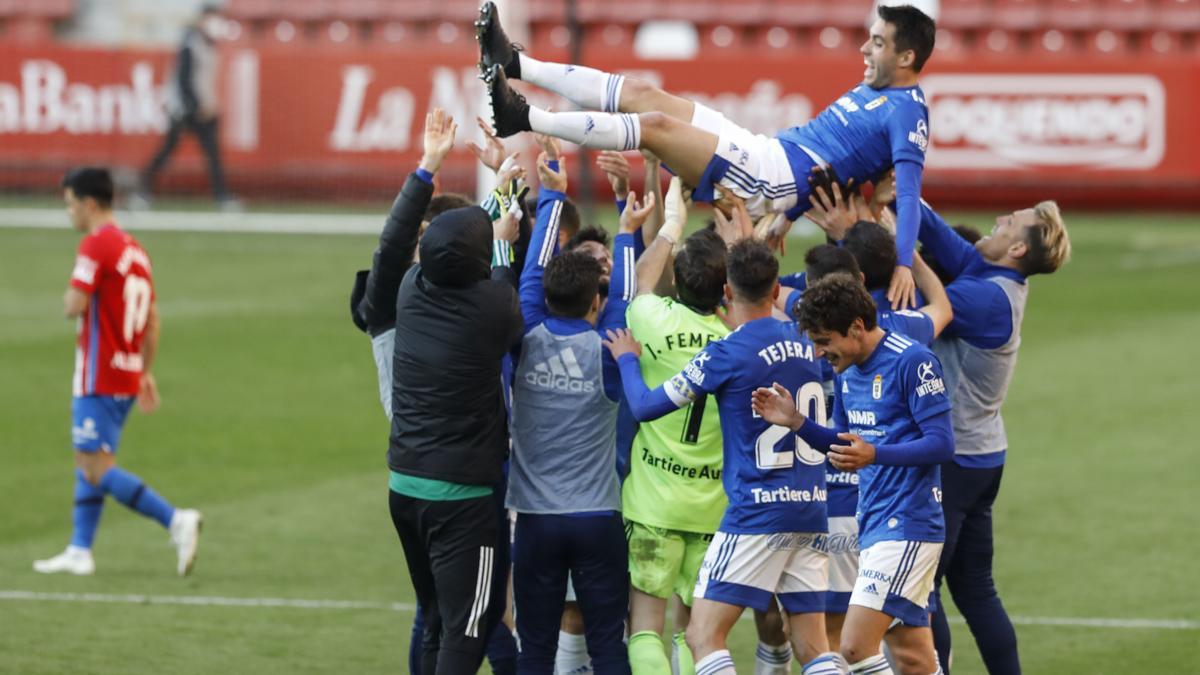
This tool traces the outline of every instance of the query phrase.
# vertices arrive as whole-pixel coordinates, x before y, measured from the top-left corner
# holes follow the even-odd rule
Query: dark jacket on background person
[[[525,330],[517,293],[511,282],[511,270],[501,266],[491,273],[492,227],[488,214],[478,206],[450,210],[435,218],[420,241],[420,263],[411,267],[403,278],[396,301],[392,428],[388,456],[389,469],[406,475],[472,485],[494,485],[502,478],[501,465],[508,452],[507,418],[501,388],[501,361],[507,353],[519,344]]]
[[[432,198],[434,187],[413,173],[409,175],[393,203],[374,254],[372,269],[359,271],[351,298],[351,312],[354,323],[373,338],[394,327],[396,315],[396,301],[401,282],[413,262],[422,220]]]

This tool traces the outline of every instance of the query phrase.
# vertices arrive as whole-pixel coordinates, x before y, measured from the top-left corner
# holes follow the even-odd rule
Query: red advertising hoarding
[[[921,79],[930,107],[930,136],[925,195],[942,205],[971,205],[1055,197],[1065,202],[1101,206],[1200,207],[1200,69],[1195,61],[1146,58],[1101,61],[1021,58],[938,62],[935,56]],[[234,189],[245,194],[315,197],[379,197],[391,194],[419,159],[423,113],[436,105],[457,118],[463,139],[473,130],[473,118],[484,111],[483,85],[476,79],[473,54],[460,51],[385,52],[342,49],[228,49],[223,53],[221,85],[223,150]],[[0,187],[35,189],[52,183],[66,166],[83,162],[104,163],[135,170],[151,157],[168,122],[161,106],[169,53],[10,47],[0,48]],[[691,61],[647,61],[610,56],[593,58],[591,66],[633,74],[716,108],[746,127],[765,134],[805,121],[858,82],[862,62],[851,57],[804,59],[714,55]],[[194,144],[185,144],[163,180],[168,188],[204,190],[204,167]],[[446,188],[468,190],[474,185],[474,159],[463,149],[452,155],[441,177]],[[527,87],[532,101],[565,109],[564,101]]]

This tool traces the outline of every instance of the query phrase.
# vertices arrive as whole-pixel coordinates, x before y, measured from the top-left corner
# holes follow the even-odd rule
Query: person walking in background
[[[203,5],[197,20],[187,27],[166,86],[166,108],[169,118],[169,126],[160,148],[141,176],[139,190],[134,199],[135,207],[148,207],[152,199],[156,177],[166,166],[184,131],[193,132],[200,144],[207,162],[211,187],[218,205],[224,210],[239,210],[242,204],[228,189],[220,157],[218,142],[218,102],[216,84],[218,68],[218,56],[215,42],[220,34],[223,21],[218,3],[208,2]]]

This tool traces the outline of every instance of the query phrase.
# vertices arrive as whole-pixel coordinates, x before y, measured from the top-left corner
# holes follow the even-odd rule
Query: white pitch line
[[[392,603],[365,601],[276,598],[247,598],[212,596],[167,596],[127,594],[73,593],[54,593],[12,590],[2,590],[0,594],[0,600],[48,602],[112,603],[119,604],[172,605],[314,609],[355,610],[381,610],[405,612],[414,612],[417,606],[410,603]]]
[[[131,231],[235,232],[294,234],[378,234],[383,228],[387,215],[386,209],[377,214],[295,213],[235,213],[213,212],[161,211],[134,212],[118,211],[116,220]],[[25,208],[0,209],[0,227],[68,230],[70,226],[63,209]]]
[[[211,596],[166,596],[133,594],[57,593],[14,590],[0,590],[0,601],[63,602],[238,607],[386,611],[413,612],[416,608],[412,603],[393,603],[368,601],[274,598],[250,598]],[[1014,625],[1098,628],[1174,630],[1191,631],[1200,630],[1200,622],[1184,620],[1131,618],[1011,616]],[[962,617],[950,616],[951,623],[964,623]],[[750,618],[749,612],[742,618]]]

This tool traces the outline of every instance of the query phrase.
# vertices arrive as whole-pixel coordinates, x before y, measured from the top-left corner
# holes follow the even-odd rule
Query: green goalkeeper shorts
[[[692,605],[693,592],[700,568],[713,535],[648,526],[634,521],[626,520],[625,525],[628,544],[631,585],[636,589],[654,597],[668,599],[672,593],[677,594],[688,607]]]

